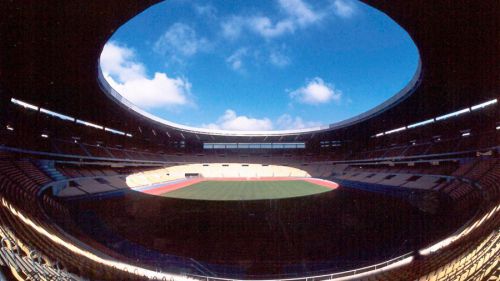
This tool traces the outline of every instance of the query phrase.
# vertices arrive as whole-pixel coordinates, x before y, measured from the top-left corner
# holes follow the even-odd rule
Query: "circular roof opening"
[[[378,111],[409,93],[420,73],[418,49],[405,30],[383,13],[358,1],[344,0],[290,0],[256,1],[235,0],[231,2],[216,0],[202,2],[179,0],[171,0],[155,5],[133,18],[117,30],[105,45],[100,58],[100,83],[112,97],[140,113],[156,121],[185,130],[212,133],[293,133],[319,130]]]

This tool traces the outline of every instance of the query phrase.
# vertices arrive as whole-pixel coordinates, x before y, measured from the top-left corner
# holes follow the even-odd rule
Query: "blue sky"
[[[186,0],[171,0],[155,5],[132,19],[115,32],[101,54],[101,66],[106,79],[118,92],[144,110],[170,121],[190,126],[230,130],[277,130],[315,127],[340,121],[368,110],[384,101],[401,89],[412,79],[418,64],[418,50],[407,33],[383,13],[357,1],[347,0],[264,0],[259,1],[233,0],[192,1]]]

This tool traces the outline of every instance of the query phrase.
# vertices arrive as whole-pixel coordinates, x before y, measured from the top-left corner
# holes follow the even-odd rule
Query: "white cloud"
[[[100,61],[102,70],[105,78],[115,90],[131,102],[140,107],[148,109],[149,108],[180,106],[192,104],[190,100],[191,94],[191,85],[187,79],[181,78],[170,78],[166,73],[156,72],[152,78],[147,77],[145,66],[140,62],[136,60],[135,52],[131,49],[124,46],[120,46],[114,42],[108,42],[105,46],[101,55]]]
[[[243,62],[244,57],[248,55],[249,51],[248,52],[248,48],[241,48],[237,50],[226,59],[226,61],[230,66],[233,70],[238,71],[243,70],[244,64],[244,60]]]
[[[294,33],[297,28],[304,28],[310,25],[318,22],[325,17],[323,13],[313,10],[307,3],[302,0],[277,0],[280,7],[285,14],[286,17],[273,21],[270,17],[258,15],[242,17],[244,16],[234,16],[225,21],[221,25],[223,37],[234,40],[238,38],[244,29],[251,31],[267,39],[270,39],[291,33]]]
[[[276,123],[276,127],[281,130],[302,129],[307,128],[318,127],[322,125],[320,122],[308,121],[304,121],[301,117],[295,116],[297,117],[292,117],[291,115],[287,114],[283,114],[277,119]]]
[[[294,91],[290,92],[290,97],[295,100],[301,103],[315,105],[323,104],[327,103],[331,101],[340,102],[343,93],[339,90],[335,89],[333,85],[326,83],[320,78],[316,77],[310,81],[304,86]]]
[[[140,107],[147,108],[154,108],[167,106],[182,105],[188,104],[188,98],[191,88],[191,84],[186,80],[179,78],[170,78],[164,73],[156,72],[153,78],[151,79],[144,77],[127,81],[123,83],[116,83],[109,75],[105,76],[107,80],[114,89],[131,102]]]
[[[349,18],[353,16],[355,12],[355,7],[353,3],[351,1],[347,0],[335,0],[333,3],[333,7],[336,14],[340,17],[345,18]]]
[[[205,124],[201,126],[209,129],[217,129],[239,131],[265,131],[273,129],[273,125],[271,120],[267,118],[259,119],[246,116],[242,115],[239,116],[234,110],[227,109],[223,115],[215,123]]]
[[[273,48],[266,54],[262,54],[260,50],[254,49],[247,47],[241,47],[235,51],[229,56],[226,58],[226,62],[231,69],[235,71],[241,72],[245,72],[246,62],[250,61],[256,64],[262,63],[263,62],[271,64],[277,67],[284,67],[290,64],[291,60],[288,56],[284,54],[286,48]]]
[[[309,128],[322,126],[320,122],[305,121],[300,117],[294,117],[288,114],[283,114],[274,122],[269,118],[266,117],[261,119],[249,117],[244,115],[238,115],[233,109],[227,109],[222,116],[220,116],[216,122],[208,124],[201,125],[203,128],[220,130],[243,131],[267,131],[272,130],[275,128],[279,130],[288,130]]]
[[[164,55],[169,54],[178,59],[180,59],[176,56],[182,55],[180,56],[188,57],[192,56],[199,52],[204,50],[209,47],[208,39],[202,38],[198,38],[196,31],[191,27],[185,24],[181,23],[175,23],[161,36],[158,39],[155,43],[153,49],[156,52]]]
[[[240,35],[246,23],[244,17],[234,16],[222,22],[221,23],[221,27],[222,35],[226,38],[232,40],[237,39]]]
[[[275,23],[274,23],[267,17],[253,17],[248,20],[248,27],[255,32],[265,38],[272,38],[280,36],[286,33],[292,33],[295,31],[296,27],[295,23],[289,19],[281,20]]]
[[[288,15],[294,19],[298,25],[303,26],[314,23],[320,20],[324,16],[319,13],[311,9],[308,4],[300,0],[279,0],[279,3],[282,9],[286,11]]]
[[[113,75],[119,82],[123,82],[134,79],[137,79],[145,76],[145,67],[140,63],[134,61],[135,54],[133,50],[128,48],[119,46],[113,42],[108,42],[104,47],[100,59],[100,64],[104,72]]]
[[[199,4],[193,4],[193,7],[196,13],[201,16],[205,16],[210,19],[214,19],[216,18],[217,10],[215,7],[210,4],[203,5]]]
[[[290,64],[290,58],[284,54],[283,55],[283,51],[277,50],[271,50],[271,51],[269,55],[269,62],[275,66],[280,67],[284,67]]]

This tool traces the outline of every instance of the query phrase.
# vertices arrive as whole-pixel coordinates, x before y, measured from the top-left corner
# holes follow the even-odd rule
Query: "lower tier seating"
[[[0,251],[0,263],[6,264],[18,279],[49,280],[56,275],[62,280],[146,280],[146,278],[123,269],[114,267],[105,263],[100,259],[123,263],[124,268],[137,263],[118,256],[111,252],[102,251],[90,241],[81,240],[71,237],[52,221],[50,217],[63,219],[70,216],[67,209],[49,194],[40,194],[40,187],[51,180],[28,161],[14,159],[5,154],[0,160],[0,235],[3,239]],[[457,204],[479,194],[482,196],[483,202],[477,214],[469,224],[458,231],[450,243],[436,246],[430,246],[431,250],[411,254],[413,259],[410,263],[397,268],[364,276],[351,276],[358,280],[486,280],[498,277],[498,265],[500,253],[500,215],[499,196],[500,168],[498,158],[478,158],[471,161],[457,164],[452,171],[448,169],[446,175],[460,179],[448,183],[438,189],[456,197]],[[77,171],[76,175],[118,176],[120,169],[95,167],[91,169],[85,168],[87,172]],[[369,173],[382,174],[382,168],[385,174],[396,174],[396,177],[380,179],[400,184],[398,175],[404,170],[397,167],[399,173],[393,173],[392,167],[372,168]],[[461,184],[469,180],[469,186],[481,192],[471,192],[463,190]],[[329,168],[318,166],[313,169],[318,173],[328,175]],[[344,165],[343,169],[354,178],[358,168],[350,168]],[[174,279],[198,279],[194,277],[170,275]],[[424,169],[426,173],[436,175],[431,171]],[[325,278],[311,278],[319,281]],[[138,269],[131,267],[131,272]]]

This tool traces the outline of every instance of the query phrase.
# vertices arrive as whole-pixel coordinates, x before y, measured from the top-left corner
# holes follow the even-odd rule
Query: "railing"
[[[410,263],[414,259],[411,252],[400,256],[384,262],[364,267],[346,271],[333,273],[309,276],[305,277],[289,278],[281,278],[277,277],[272,279],[241,279],[223,278],[213,277],[194,275],[188,275],[188,277],[204,281],[278,281],[312,281],[329,280],[333,280],[341,278],[346,280],[349,279],[360,277],[362,276],[384,271]]]

